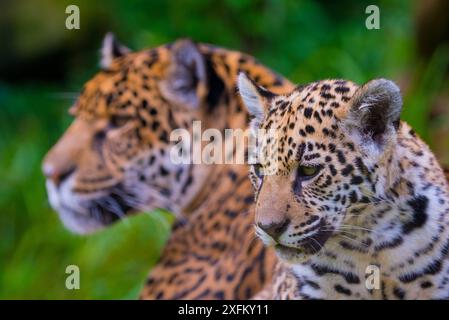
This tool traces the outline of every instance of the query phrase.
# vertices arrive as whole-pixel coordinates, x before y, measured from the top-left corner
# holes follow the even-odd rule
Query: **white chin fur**
[[[301,250],[292,248],[276,246],[275,249],[276,254],[279,259],[289,264],[298,264],[303,263],[310,259],[311,255],[307,254],[302,251]]]
[[[55,186],[53,182],[49,180],[46,181],[46,185],[49,202],[51,206],[58,214],[61,221],[66,228],[74,233],[81,234],[88,234],[102,228],[103,224],[99,221],[89,216],[85,209],[80,204],[80,202],[71,190],[71,186],[73,180],[69,178],[68,180],[62,183],[59,189]]]

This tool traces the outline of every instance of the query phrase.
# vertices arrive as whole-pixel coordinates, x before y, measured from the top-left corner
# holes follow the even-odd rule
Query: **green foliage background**
[[[89,237],[74,235],[65,230],[47,204],[43,177],[40,171],[41,159],[71,121],[66,112],[81,87],[97,70],[98,51],[103,35],[112,30],[129,48],[138,49],[156,46],[183,37],[248,52],[269,66],[298,83],[308,82],[324,78],[346,78],[361,83],[375,77],[393,78],[406,87],[404,116],[433,147],[446,150],[449,145],[447,137],[432,141],[432,130],[448,123],[446,118],[432,118],[430,107],[436,96],[448,86],[444,76],[449,56],[446,46],[439,48],[428,62],[422,61],[415,52],[413,21],[413,2],[407,0],[391,1],[228,0],[79,1],[23,0],[7,1],[0,3],[0,35],[3,45],[0,58],[0,298],[110,298],[127,299],[136,297],[147,273],[155,263],[168,236],[172,219],[171,214],[161,211],[138,215]],[[72,263],[81,268],[81,290],[65,290],[65,267]],[[381,9],[381,30],[365,29],[365,7],[375,2]],[[68,4],[77,4],[81,12],[81,30],[65,29],[65,9]],[[440,157],[447,161],[447,153],[439,153]]]

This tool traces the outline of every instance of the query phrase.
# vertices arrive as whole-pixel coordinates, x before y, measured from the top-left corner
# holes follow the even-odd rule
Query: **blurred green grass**
[[[404,81],[407,87],[404,116],[431,145],[429,107],[438,91],[449,86],[444,77],[448,54],[447,48],[440,48],[428,64],[420,63],[414,52],[411,5],[410,1],[378,1],[381,11],[381,30],[366,31],[364,9],[371,2],[295,1],[232,0],[210,1],[119,1],[41,1],[13,1],[7,17],[1,21],[15,27],[10,51],[1,53],[5,70],[18,70],[28,62],[49,52],[56,52],[56,58],[45,61],[43,76],[53,75],[51,79],[42,78],[39,67],[8,82],[0,80],[0,224],[0,298],[67,298],[128,299],[136,297],[150,268],[156,262],[169,233],[172,216],[167,212],[159,211],[133,217],[89,237],[74,236],[65,230],[47,203],[43,177],[40,171],[41,159],[71,121],[66,111],[84,82],[95,73],[101,37],[106,31],[114,30],[127,46],[138,49],[159,45],[185,35],[197,40],[248,52],[269,66],[298,83],[308,82],[324,78],[345,78],[361,83],[375,77],[384,77]],[[81,10],[81,31],[71,31],[63,29],[65,5],[78,4]],[[65,290],[65,267],[71,264],[79,265],[81,272],[81,290]],[[62,74],[56,72],[59,67],[63,69]]]

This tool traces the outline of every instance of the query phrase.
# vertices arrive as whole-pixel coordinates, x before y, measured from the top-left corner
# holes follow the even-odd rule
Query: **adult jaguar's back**
[[[271,272],[264,273],[273,266],[273,256],[257,242],[251,243],[254,237],[252,229],[252,191],[247,181],[245,165],[208,165],[174,164],[169,157],[174,142],[170,141],[170,133],[175,129],[182,128],[192,132],[192,122],[199,119],[203,129],[247,128],[248,115],[235,93],[235,76],[242,70],[249,73],[260,84],[280,93],[291,89],[292,85],[247,55],[203,44],[195,44],[188,40],[181,40],[169,45],[134,53],[118,44],[110,34],[104,41],[102,65],[104,69],[86,84],[80,97],[71,110],[76,118],[65,134],[46,156],[43,166],[50,202],[68,228],[79,233],[89,233],[133,212],[161,208],[169,209],[178,216],[172,235],[159,263],[153,271],[143,293],[143,298],[247,298],[259,290]]]

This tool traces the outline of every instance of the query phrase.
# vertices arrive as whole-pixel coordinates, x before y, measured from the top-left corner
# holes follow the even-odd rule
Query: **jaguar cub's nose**
[[[258,223],[258,226],[275,240],[277,240],[280,235],[285,231],[290,223],[290,219],[286,219],[284,220],[276,223],[266,224]]]

